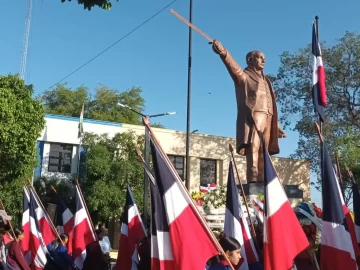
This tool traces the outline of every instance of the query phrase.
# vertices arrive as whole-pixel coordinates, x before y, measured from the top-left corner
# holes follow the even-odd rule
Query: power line
[[[175,0],[170,3],[157,12],[139,25],[122,37],[116,41],[108,47],[102,51],[82,65],[57,82],[51,86],[47,89],[44,91],[47,91],[53,87],[60,83],[81,69],[90,63],[104,53],[129,36],[130,35],[143,26],[162,12],[178,0]]]

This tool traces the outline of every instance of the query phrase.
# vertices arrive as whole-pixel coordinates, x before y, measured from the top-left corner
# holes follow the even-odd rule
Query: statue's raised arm
[[[243,75],[243,71],[239,64],[236,61],[227,50],[223,46],[219,41],[215,40],[214,39],[212,47],[214,52],[220,55],[220,56],[233,80],[239,82],[244,80],[245,76]]]

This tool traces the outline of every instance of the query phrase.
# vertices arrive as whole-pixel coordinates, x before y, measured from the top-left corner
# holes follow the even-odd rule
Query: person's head
[[[252,67],[259,71],[264,69],[265,63],[265,57],[263,53],[259,51],[252,51],[246,54],[246,62],[249,67]]]
[[[64,233],[60,234],[60,239],[58,239],[59,244],[60,243],[63,243],[65,246],[68,242],[69,238],[68,234]]]
[[[103,230],[103,236],[108,236],[108,229],[104,227],[102,230]]]
[[[24,237],[24,231],[21,229],[16,228],[15,230],[14,228],[14,233],[16,238],[20,241],[22,241]]]
[[[98,229],[96,230],[95,231],[95,232],[99,241],[102,240],[104,235],[103,234],[103,230],[102,229]]]
[[[226,255],[233,266],[239,265],[238,264],[241,258],[240,252],[241,246],[240,244],[235,238],[227,236],[223,236],[219,241],[220,244]]]

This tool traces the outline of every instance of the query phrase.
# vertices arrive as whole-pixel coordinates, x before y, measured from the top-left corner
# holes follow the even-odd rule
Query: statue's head
[[[263,53],[259,51],[252,51],[248,53],[247,52],[246,59],[247,65],[256,69],[257,70],[263,70],[266,60],[265,62],[265,57]]]

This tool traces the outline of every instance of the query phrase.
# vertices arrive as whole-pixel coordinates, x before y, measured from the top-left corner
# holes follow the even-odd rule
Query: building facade
[[[45,114],[46,126],[38,139],[37,144],[39,156],[39,165],[35,171],[35,177],[43,176],[47,177],[68,178],[73,174],[77,172],[80,149],[80,140],[78,137],[78,132],[79,118]],[[214,183],[220,185],[226,183],[227,179],[229,162],[231,157],[229,150],[229,143],[235,147],[235,139],[210,135],[191,133],[190,138],[190,187],[191,191],[198,191],[200,185],[205,185]],[[285,185],[293,185],[298,187],[302,192],[303,199],[310,199],[310,161],[285,158],[274,157],[273,161],[280,178]],[[172,130],[157,128],[153,128],[156,136],[162,147],[167,154],[177,170],[181,178],[184,179],[186,166],[185,159],[186,133],[181,131]],[[140,126],[110,122],[87,119],[84,119],[83,127],[85,132],[89,132],[97,134],[102,134],[106,133],[110,136],[114,136],[117,133],[132,131],[140,135],[144,135],[144,127]],[[246,184],[246,163],[245,158],[236,155],[236,161],[242,183]]]

